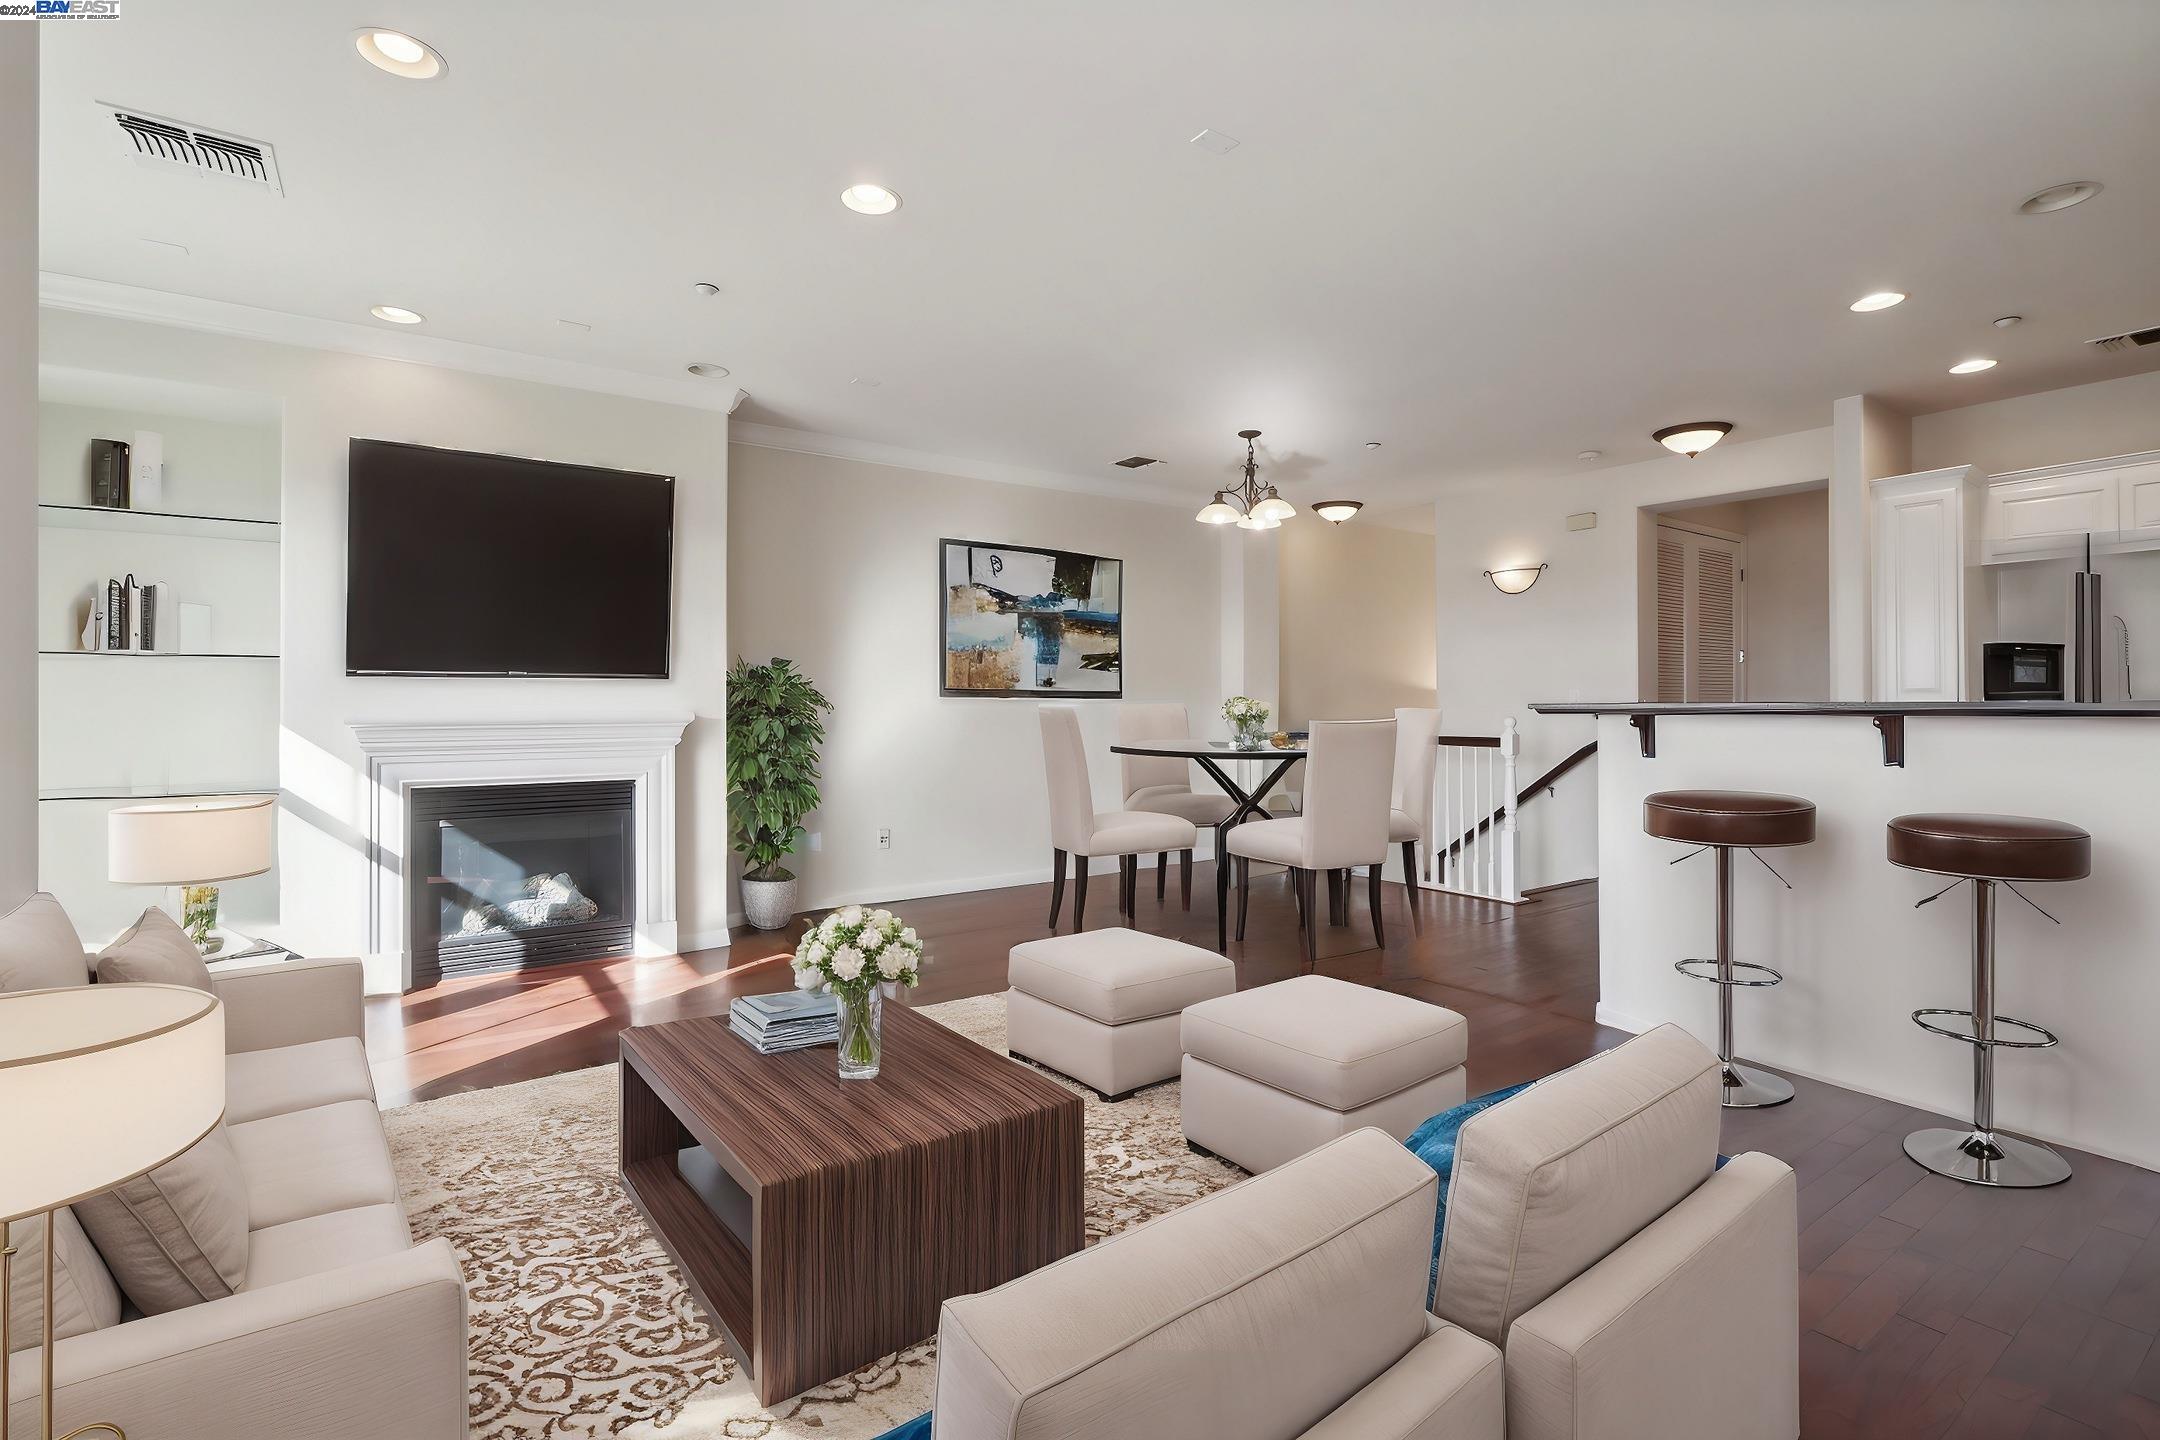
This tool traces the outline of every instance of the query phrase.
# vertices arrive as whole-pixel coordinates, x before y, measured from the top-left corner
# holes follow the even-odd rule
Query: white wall
[[[1049,877],[1048,816],[1037,705],[1033,699],[943,698],[937,693],[940,655],[938,541],[947,537],[1062,548],[1123,559],[1126,699],[1184,703],[1198,732],[1220,735],[1220,536],[1173,507],[955,477],[738,443],[729,466],[729,529],[735,545],[728,600],[733,652],[756,663],[781,655],[796,661],[835,704],[823,757],[822,808],[806,822],[823,847],[789,861],[802,879],[804,907],[1038,882]],[[1077,700],[1098,808],[1118,805],[1114,701]],[[892,831],[892,850],[879,851],[874,837],[881,826]]]
[[[1465,485],[1445,493],[1436,504],[1437,697],[1450,733],[1494,733],[1509,715],[1521,721],[1525,783],[1595,736],[1586,718],[1537,716],[1527,709],[1535,701],[1637,699],[1639,511],[1715,496],[1736,496],[1819,484],[1831,473],[1831,431],[1825,429],[1749,442],[1727,442],[1692,461],[1676,456],[1534,482]],[[1585,768],[1561,783],[1557,797],[1541,797],[1524,807],[1521,825],[1523,883],[1528,886],[1557,883],[1597,873],[1597,818],[1594,769]],[[1482,575],[1486,569],[1542,562],[1551,566],[1528,593],[1501,595]],[[1565,517],[1581,510],[1598,512],[1597,528],[1570,532]]]
[[[213,385],[270,396],[282,405],[281,460],[283,479],[280,862],[285,880],[281,937],[312,955],[361,950],[368,928],[365,759],[348,726],[355,720],[485,720],[505,718],[626,718],[690,712],[696,716],[678,753],[678,921],[684,947],[723,940],[726,920],[723,730],[727,581],[727,422],[722,414],[395,361],[311,350],[50,309],[43,316],[42,357],[55,366]],[[675,475],[677,483],[673,678],[666,681],[468,680],[346,677],[343,666],[347,441],[355,435]]]
[[[37,668],[29,659],[35,647],[37,362],[38,25],[29,23],[0,24],[0,198],[0,355],[0,654],[9,658],[0,668],[0,907],[9,907],[35,888],[37,868]]]
[[[1434,704],[1435,623],[1432,537],[1357,521],[1337,527],[1308,516],[1274,533],[1278,538],[1281,719],[1297,725],[1317,719],[1352,719],[1385,716],[1398,708]]]

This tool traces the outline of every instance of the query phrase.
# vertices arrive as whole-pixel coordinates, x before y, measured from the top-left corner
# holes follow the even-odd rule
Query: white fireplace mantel
[[[528,721],[349,722],[368,763],[369,796],[366,825],[370,857],[369,952],[397,955],[404,988],[411,984],[411,956],[404,868],[407,791],[419,787],[541,783],[616,779],[634,782],[633,825],[637,837],[635,933],[639,954],[666,954],[677,950],[675,883],[675,750],[692,717],[685,714],[635,719]]]

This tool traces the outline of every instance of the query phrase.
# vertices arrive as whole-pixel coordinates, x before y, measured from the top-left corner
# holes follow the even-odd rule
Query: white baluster
[[[1518,888],[1517,860],[1518,830],[1518,782],[1517,771],[1520,743],[1518,723],[1512,717],[1504,720],[1501,735],[1501,751],[1504,815],[1501,823],[1502,831],[1498,845],[1500,872],[1497,898],[1513,902],[1522,898]]]

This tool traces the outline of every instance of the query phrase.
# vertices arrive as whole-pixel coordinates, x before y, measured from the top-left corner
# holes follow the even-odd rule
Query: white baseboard
[[[1651,1028],[1655,1028],[1654,1024],[1616,1010],[1601,999],[1595,1007],[1595,1020],[1599,1024],[1638,1035]]]
[[[679,932],[677,939],[677,954],[703,950],[725,948],[731,944],[730,930],[722,929],[717,931]],[[730,914],[727,921],[730,926],[743,924],[743,917],[738,914]]]

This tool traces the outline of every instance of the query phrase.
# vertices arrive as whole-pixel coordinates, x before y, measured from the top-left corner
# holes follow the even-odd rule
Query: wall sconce
[[[1523,593],[1530,589],[1548,566],[1543,563],[1533,566],[1520,566],[1484,571],[1484,575],[1502,594],[1515,595]]]

